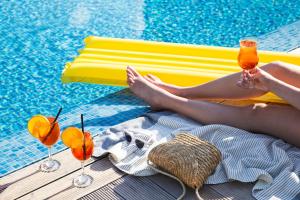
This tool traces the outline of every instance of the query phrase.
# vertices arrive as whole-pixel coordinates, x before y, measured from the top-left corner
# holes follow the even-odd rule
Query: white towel
[[[150,150],[159,143],[167,141],[173,138],[177,133],[184,132],[190,133],[215,145],[222,152],[222,160],[212,175],[207,179],[206,184],[218,184],[235,180],[243,182],[256,182],[252,191],[252,195],[257,199],[285,199],[289,200],[299,198],[300,188],[300,149],[288,144],[281,140],[267,135],[250,133],[246,131],[231,127],[222,125],[202,125],[196,122],[174,113],[166,112],[161,112],[157,113],[149,113],[142,117],[125,122],[109,129],[102,135],[95,138],[95,149],[94,156],[99,156],[106,152],[111,153],[110,159],[115,166],[126,173],[138,176],[146,176],[156,174],[147,165],[147,156]],[[133,141],[129,144],[124,137],[124,131],[129,131],[134,134],[134,138],[146,139],[152,137],[151,143],[139,150]]]

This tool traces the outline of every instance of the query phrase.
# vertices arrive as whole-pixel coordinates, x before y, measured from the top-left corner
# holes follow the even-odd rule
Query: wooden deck
[[[137,199],[135,200],[148,199],[175,199],[181,194],[181,187],[176,181],[162,175],[158,175],[146,177],[138,177],[127,175],[121,172],[114,167],[107,158],[97,159],[91,159],[86,165],[86,173],[91,175],[94,179],[93,184],[86,188],[80,189],[72,186],[72,179],[80,173],[80,164],[71,154],[70,150],[66,150],[55,155],[54,158],[60,161],[62,165],[58,171],[51,173],[45,173],[37,171],[40,162],[31,165],[2,178],[0,183],[1,187],[0,200],[23,199],[65,199],[63,200],[72,199]],[[204,199],[226,200],[231,199],[254,199],[251,195],[251,189],[253,185],[244,183],[233,182],[229,183],[216,185],[206,185],[201,189],[200,194]],[[185,199],[195,199],[194,191],[189,188]]]

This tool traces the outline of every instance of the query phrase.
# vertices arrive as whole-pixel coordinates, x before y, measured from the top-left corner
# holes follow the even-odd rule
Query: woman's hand
[[[271,81],[275,79],[272,75],[265,71],[258,68],[254,68],[256,69],[251,70],[248,72],[242,72],[244,73],[243,76],[245,77],[245,81],[241,82],[238,83],[239,86],[245,88],[249,89],[253,88],[261,90],[266,92],[270,91],[269,84]]]

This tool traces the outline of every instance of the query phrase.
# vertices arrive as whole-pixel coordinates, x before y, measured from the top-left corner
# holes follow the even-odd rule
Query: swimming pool
[[[36,114],[55,115],[60,106],[64,106],[64,112],[70,111],[71,109],[120,90],[123,88],[95,85],[82,84],[76,83],[63,86],[60,80],[60,76],[65,62],[70,61],[77,54],[76,50],[82,47],[82,39],[89,35],[150,40],[171,42],[200,44],[224,46],[235,46],[241,37],[250,36],[259,36],[270,32],[300,19],[300,0],[290,0],[278,1],[274,0],[236,1],[221,0],[217,1],[211,0],[204,1],[198,0],[129,0],[88,0],[83,3],[78,0],[56,0],[50,1],[24,0],[1,1],[0,12],[0,45],[1,49],[0,58],[1,73],[0,104],[0,163],[6,162],[11,155],[16,154],[20,150],[6,155],[7,141],[20,137],[19,132],[25,129],[29,118]],[[21,162],[9,170],[0,170],[0,176],[21,166]]]

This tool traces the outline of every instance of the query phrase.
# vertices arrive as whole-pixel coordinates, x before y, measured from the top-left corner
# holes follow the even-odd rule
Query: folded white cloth
[[[258,199],[299,199],[300,187],[300,149],[288,144],[281,140],[267,135],[250,133],[246,131],[231,127],[222,125],[208,125],[204,126],[180,115],[168,112],[159,112],[157,113],[149,113],[143,116],[112,127],[99,136],[95,137],[95,145],[94,156],[99,156],[105,153],[110,153],[110,160],[115,166],[126,173],[138,176],[146,176],[155,174],[156,172],[150,169],[147,164],[147,157],[150,150],[158,144],[170,140],[178,133],[183,132],[187,132],[207,141],[215,145],[222,152],[222,161],[217,167],[213,174],[207,179],[206,184],[215,184],[227,182],[234,180],[245,182],[256,182],[252,191],[252,195]],[[126,131],[131,133],[135,139],[140,139],[144,141],[151,141],[141,149],[137,148],[135,141],[127,142],[124,135]]]

